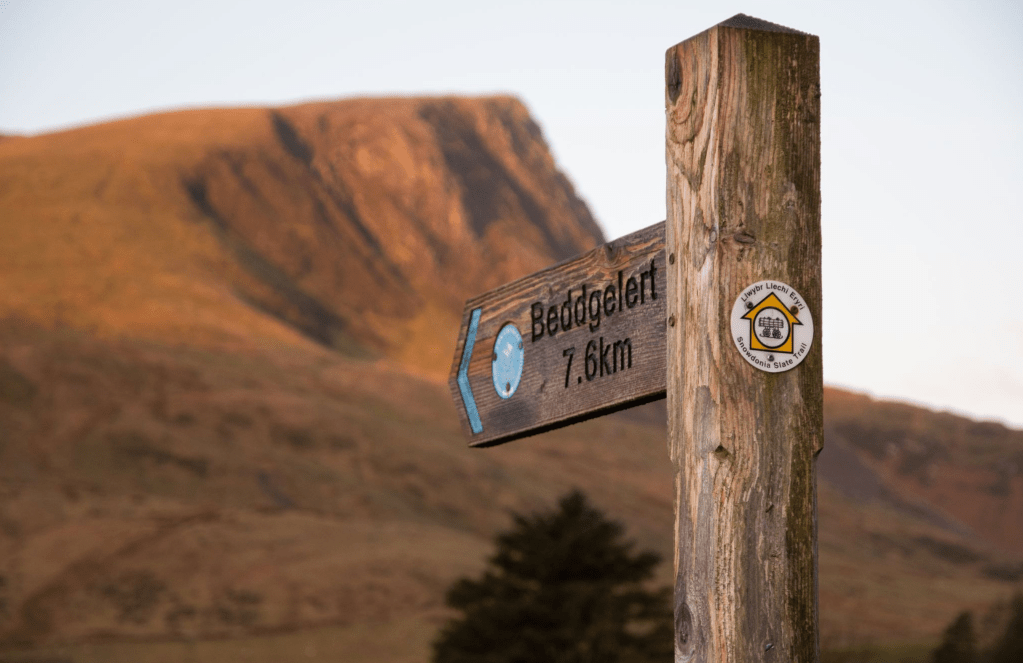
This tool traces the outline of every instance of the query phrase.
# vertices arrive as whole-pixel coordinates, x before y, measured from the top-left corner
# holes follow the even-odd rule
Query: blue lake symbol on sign
[[[497,393],[502,399],[510,398],[515,392],[521,380],[524,362],[524,353],[522,336],[514,324],[508,323],[501,329],[495,341],[492,363],[492,374],[494,386]]]

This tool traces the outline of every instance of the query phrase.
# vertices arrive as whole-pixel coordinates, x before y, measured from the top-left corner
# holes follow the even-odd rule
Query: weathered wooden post
[[[666,115],[668,300],[667,385],[670,454],[676,469],[675,569],[676,661],[808,663],[819,659],[817,596],[815,458],[822,446],[821,284],[819,42],[816,37],[740,14],[669,49],[666,55]]]

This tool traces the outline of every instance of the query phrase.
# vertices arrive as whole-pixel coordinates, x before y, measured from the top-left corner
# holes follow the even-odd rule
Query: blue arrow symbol
[[[478,325],[481,315],[482,308],[475,308],[472,313],[457,377],[457,381],[473,434],[479,434],[483,429],[467,374],[471,356],[473,351]]]

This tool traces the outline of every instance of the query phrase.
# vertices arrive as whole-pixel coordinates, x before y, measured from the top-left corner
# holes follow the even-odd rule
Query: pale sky
[[[665,206],[663,58],[666,48],[740,12],[817,35],[821,38],[825,381],[833,385],[1023,427],[1023,280],[1020,276],[1023,237],[1023,2],[686,2],[620,1],[490,3],[438,0],[432,2],[292,0],[285,2],[139,1],[0,0],[0,132],[35,133],[164,109],[217,105],[261,105],[379,94],[514,93],[530,107],[562,167],[611,239],[662,220]]]

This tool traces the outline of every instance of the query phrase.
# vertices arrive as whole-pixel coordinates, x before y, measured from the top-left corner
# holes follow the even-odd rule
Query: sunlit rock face
[[[7,142],[0,156],[0,207],[17,220],[16,240],[1,248],[9,278],[22,282],[21,295],[5,294],[7,307],[47,324],[56,318],[105,333],[178,338],[187,330],[193,342],[250,342],[253,336],[298,337],[346,352],[391,356],[433,372],[445,369],[461,306],[468,297],[586,250],[603,241],[601,231],[566,177],[558,169],[538,126],[521,103],[512,97],[470,98],[350,99],[277,109],[220,109],[173,112]]]

